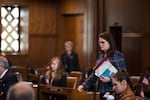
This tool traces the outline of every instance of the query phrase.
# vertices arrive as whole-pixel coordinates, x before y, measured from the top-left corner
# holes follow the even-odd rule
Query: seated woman
[[[57,86],[66,87],[67,77],[65,73],[64,69],[61,63],[61,61],[59,57],[53,57],[51,61],[50,67],[49,68],[45,75],[41,80],[41,83],[44,84],[51,84],[53,86]]]
[[[146,72],[142,74],[141,75],[139,80],[139,84],[137,84],[135,85],[136,91],[136,95],[143,97],[146,99],[150,98],[150,87],[149,74],[150,73]]]
[[[115,93],[115,100],[136,100],[136,98],[133,92],[130,87],[130,80],[129,76],[127,72],[119,71],[121,72],[119,72],[112,76],[112,81]]]

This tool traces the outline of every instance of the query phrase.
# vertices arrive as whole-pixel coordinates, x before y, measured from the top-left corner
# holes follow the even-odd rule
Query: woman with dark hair
[[[53,86],[57,86],[66,87],[66,83],[67,79],[66,80],[67,77],[65,73],[64,69],[61,63],[61,61],[59,57],[54,57],[51,59],[51,63],[49,68],[45,75],[42,79],[41,82],[44,84],[51,84]]]
[[[99,34],[99,38],[98,42],[100,47],[100,53],[96,62],[97,63],[103,59],[103,58],[107,57],[114,67],[119,70],[126,70],[126,67],[123,54],[120,52],[116,50],[115,44],[113,38],[113,37],[110,33],[106,32]],[[95,72],[93,71],[89,78],[81,85],[78,88],[79,91],[86,90],[88,90],[92,85],[96,83],[96,82],[98,78],[98,90],[101,94],[101,99],[104,99],[103,96],[105,93],[106,92],[111,92],[113,91],[112,80],[110,76],[97,77],[95,74]]]
[[[118,72],[114,75],[112,77],[112,81],[114,88],[115,93],[114,97],[115,95],[115,100],[136,100],[136,98],[134,94],[134,93],[130,87],[131,84],[130,79],[130,78],[127,72],[119,71],[121,72]]]

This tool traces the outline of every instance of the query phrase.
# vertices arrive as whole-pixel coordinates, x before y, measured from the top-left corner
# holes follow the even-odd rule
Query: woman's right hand
[[[104,83],[106,83],[110,82],[110,78],[108,77],[102,76],[98,78]]]
[[[82,92],[84,87],[83,85],[79,85],[77,89],[78,91]]]
[[[49,81],[49,79],[46,79],[45,82],[46,84],[50,84]]]

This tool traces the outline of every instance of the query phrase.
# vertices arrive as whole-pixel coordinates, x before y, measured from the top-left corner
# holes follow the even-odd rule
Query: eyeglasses
[[[99,44],[103,44],[107,42],[108,41],[98,41]]]

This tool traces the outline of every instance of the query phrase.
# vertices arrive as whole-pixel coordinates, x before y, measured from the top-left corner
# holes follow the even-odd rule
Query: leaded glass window
[[[19,21],[20,17],[20,10],[19,6],[1,6],[1,23],[2,27],[1,40],[1,46],[0,50],[3,52],[18,52],[20,49],[20,36],[19,32],[20,20]]]

